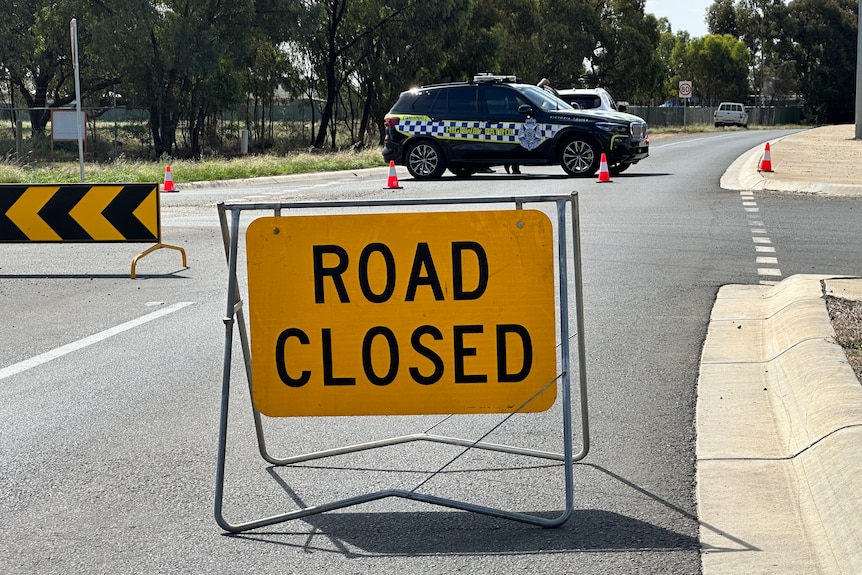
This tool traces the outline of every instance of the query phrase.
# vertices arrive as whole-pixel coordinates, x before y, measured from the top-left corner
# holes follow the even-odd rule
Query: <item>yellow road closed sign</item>
[[[556,340],[552,225],[544,213],[533,210],[267,217],[253,220],[246,234],[252,359],[253,401],[261,413],[273,416],[373,415],[512,412],[538,393],[522,411],[538,412],[548,409],[556,399],[556,385],[540,390],[556,377]]]

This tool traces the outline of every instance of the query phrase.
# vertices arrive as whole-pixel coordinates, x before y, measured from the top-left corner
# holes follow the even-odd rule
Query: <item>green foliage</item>
[[[213,181],[283,175],[323,171],[359,169],[383,166],[382,158],[378,149],[358,153],[348,152],[328,154],[298,154],[285,157],[263,156],[253,156],[226,161],[218,158],[204,158],[198,161],[175,160],[171,163],[174,182]],[[21,164],[16,162],[0,160],[0,183],[75,183],[80,181],[80,165],[76,162],[59,162],[47,164]],[[165,166],[163,162],[120,161],[109,164],[86,164],[85,169],[85,180],[90,183],[109,183],[162,182],[164,175]]]
[[[555,86],[567,87],[580,84],[581,79],[585,72],[584,61],[593,57],[599,45],[597,33],[602,27],[600,8],[596,8],[594,3],[587,0],[538,0],[542,27],[539,33],[544,54],[545,71],[544,76],[549,78]]]
[[[774,104],[801,96],[808,119],[820,122],[845,122],[853,119],[854,77],[846,71],[855,69],[858,1],[854,0],[716,0],[708,11],[709,30],[715,34],[729,34],[743,41],[749,50],[750,91],[758,104]]]
[[[710,35],[679,44],[674,55],[680,61],[679,72],[683,79],[693,80],[694,91],[702,103],[709,105],[716,105],[722,101],[746,101],[749,92],[748,75],[749,52],[744,43],[728,34],[720,35]]]
[[[0,29],[0,69],[10,87],[10,98],[19,97],[27,108],[36,109],[31,114],[31,130],[34,135],[43,133],[50,119],[49,107],[56,107],[68,104],[75,99],[74,75],[71,55],[70,22],[74,17],[77,22],[79,45],[87,43],[90,39],[106,32],[99,25],[97,15],[102,3],[77,0],[58,2],[47,0],[19,0],[11,11],[4,11],[4,17],[8,19]],[[79,55],[82,96],[101,93],[113,80],[101,64],[99,58],[83,53]]]
[[[708,29],[711,34],[721,35],[728,34],[737,37],[741,36],[740,30],[737,17],[737,10],[734,0],[717,0],[708,8],[707,19]]]
[[[665,70],[660,58],[659,48],[661,39],[658,20],[651,14],[643,14],[643,0],[608,0],[602,19],[602,32],[600,38],[600,48],[593,58],[589,78],[590,84],[609,88],[617,99],[632,101],[648,101],[661,97]]]
[[[853,0],[795,0],[790,6],[790,14],[796,29],[797,50],[796,68],[800,81],[800,90],[804,96],[804,110],[816,122],[829,123],[852,122],[854,118],[855,100],[855,75],[847,72],[856,69],[857,2]]]
[[[772,104],[802,96],[808,116],[821,121],[845,121],[852,115],[854,90],[851,70],[855,68],[856,0],[716,0],[705,14],[711,34],[696,39],[645,12],[645,0],[284,0],[114,0],[15,0],[0,31],[0,98],[10,106],[34,109],[28,123],[32,136],[44,137],[51,107],[67,105],[75,99],[69,40],[69,19],[78,21],[82,99],[96,116],[115,102],[148,110],[144,148],[153,156],[201,158],[227,144],[226,116],[251,131],[251,151],[273,149],[279,128],[272,112],[282,99],[306,102],[313,113],[297,145],[332,148],[378,143],[383,139],[382,118],[401,91],[420,84],[463,79],[478,72],[512,73],[531,83],[548,76],[557,87],[602,85],[619,99],[637,103],[659,103],[676,94],[678,80],[691,80],[702,104],[731,100]]]

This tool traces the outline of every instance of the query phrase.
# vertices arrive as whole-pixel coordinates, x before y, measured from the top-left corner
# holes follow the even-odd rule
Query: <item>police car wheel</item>
[[[406,165],[409,172],[415,179],[424,179],[439,178],[446,169],[446,163],[441,148],[435,142],[428,140],[422,140],[409,146],[406,152]]]
[[[560,162],[561,166],[567,174],[575,176],[591,176],[598,170],[600,159],[598,147],[591,141],[579,136],[575,136],[566,142],[562,148],[561,153]]]

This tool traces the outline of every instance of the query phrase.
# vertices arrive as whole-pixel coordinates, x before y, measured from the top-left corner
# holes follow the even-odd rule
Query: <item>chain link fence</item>
[[[204,155],[231,157],[245,153],[267,153],[286,154],[293,150],[307,148],[313,138],[315,118],[319,118],[319,111],[313,112],[308,102],[296,101],[253,113],[245,110],[206,120],[200,135]],[[76,117],[74,108],[40,109],[13,108],[0,106],[0,158],[19,161],[58,161],[77,160],[78,154]],[[85,153],[87,161],[107,162],[120,158],[155,159],[149,110],[136,108],[117,107],[113,108],[86,108],[82,110],[85,120]],[[190,137],[187,123],[181,122],[177,126],[175,152],[182,157],[188,150]],[[43,129],[34,129],[34,118],[47,112],[54,112]],[[246,118],[257,115],[255,121],[247,122]],[[64,125],[57,121],[62,117]],[[66,113],[57,116],[58,111]]]
[[[248,115],[239,113],[211,120],[203,131],[204,154],[229,157],[246,153],[265,153],[286,154],[293,150],[306,149],[313,138],[315,115],[306,103],[296,102],[275,107],[249,126],[244,119]],[[123,158],[154,159],[148,110],[132,108],[89,108],[83,110],[86,119],[85,140],[86,161],[107,162]],[[56,139],[56,127],[50,120],[43,131],[33,130],[30,109],[0,108],[0,157],[18,162],[59,161],[76,161],[78,157],[77,137]],[[653,128],[703,124],[712,125],[715,107],[658,107],[628,106],[627,111],[643,118]],[[750,126],[800,125],[804,120],[800,107],[757,107],[748,109]],[[177,150],[181,152],[187,144],[187,126],[181,123],[177,132]],[[66,112],[75,112],[69,108],[62,108]]]
[[[626,111],[639,116],[644,119],[651,128],[702,124],[713,125],[713,117],[716,107],[692,106],[684,107],[680,106],[662,107],[628,106]],[[801,124],[804,120],[801,107],[770,107],[746,107],[749,117],[749,126],[770,126],[793,125]]]

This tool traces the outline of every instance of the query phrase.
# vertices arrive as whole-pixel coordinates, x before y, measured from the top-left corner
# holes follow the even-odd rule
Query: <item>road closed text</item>
[[[534,396],[523,411],[542,411],[554,403],[556,386],[537,393],[556,377],[556,351],[553,252],[550,220],[542,212],[531,210],[471,212],[271,217],[254,220],[247,231],[253,396],[259,411],[270,416],[322,415],[359,415],[510,412]]]

